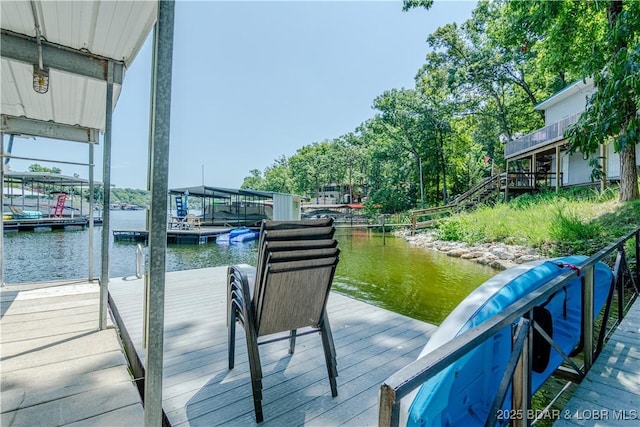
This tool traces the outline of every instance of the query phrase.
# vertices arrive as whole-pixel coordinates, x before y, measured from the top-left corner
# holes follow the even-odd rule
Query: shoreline
[[[487,243],[475,245],[469,245],[464,242],[438,240],[433,232],[422,232],[411,236],[409,231],[396,232],[397,236],[402,237],[412,246],[419,247],[443,253],[449,256],[468,260],[482,265],[486,265],[498,270],[505,270],[520,264],[537,260],[544,258],[538,249],[516,245],[509,245],[502,243]]]

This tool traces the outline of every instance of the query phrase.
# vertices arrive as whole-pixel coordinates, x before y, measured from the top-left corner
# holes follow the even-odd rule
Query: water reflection
[[[341,255],[334,283],[334,290],[411,317],[433,323],[440,323],[466,295],[495,273],[493,269],[444,255],[409,246],[403,239],[387,235],[384,246],[381,234],[362,229],[339,229],[337,233]],[[5,232],[5,282],[10,283],[88,277],[88,229],[63,231]],[[243,263],[255,265],[257,257],[257,243],[253,241],[238,245],[223,246],[212,243],[205,245],[168,245],[166,254],[167,272]],[[135,243],[114,242],[110,232],[110,277],[129,276],[135,274]],[[144,228],[144,211],[113,211],[111,215],[111,230]],[[94,238],[94,275],[100,274],[100,242],[102,229],[96,226]]]
[[[354,230],[350,235],[348,231],[338,233],[342,251],[334,285],[334,289],[354,296],[360,299],[411,317],[433,323],[440,323],[460,301],[479,285],[495,274],[493,269],[424,249],[409,246],[403,239],[386,236],[384,246],[381,234],[366,230]]]

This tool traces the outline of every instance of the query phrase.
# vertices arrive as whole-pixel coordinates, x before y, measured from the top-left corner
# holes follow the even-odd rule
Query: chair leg
[[[233,303],[230,301],[228,308],[228,365],[229,369],[234,369],[235,349],[235,335],[236,325],[237,311]]]
[[[338,395],[336,378],[338,375],[335,348],[329,323],[325,311],[320,326],[320,330],[325,356],[332,395],[334,398]]]
[[[289,349],[289,354],[294,354],[296,338],[297,329],[294,329],[290,331],[290,336],[289,340],[290,344]]]
[[[260,359],[259,355],[257,338],[252,326],[245,325],[245,331],[247,343],[247,347],[251,378],[252,382],[252,389],[256,422],[259,423],[263,421],[263,414],[261,402],[262,398],[262,375]]]

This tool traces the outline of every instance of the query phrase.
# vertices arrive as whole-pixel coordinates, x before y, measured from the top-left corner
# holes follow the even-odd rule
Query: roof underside
[[[10,183],[31,183],[67,186],[89,186],[89,181],[82,178],[63,175],[49,172],[22,172],[8,171],[4,173],[5,182]],[[94,181],[94,185],[102,185],[99,183]]]
[[[1,61],[1,98],[2,130],[8,133],[41,136],[80,141],[87,135],[86,142],[97,142],[97,130],[104,131],[106,111],[106,83],[110,77],[114,83],[113,106],[118,99],[125,70],[132,62],[145,41],[156,19],[157,1],[11,1],[3,0],[0,4],[0,22],[2,31],[0,43]],[[37,94],[33,88],[34,66],[38,66],[40,59],[36,27],[40,28],[43,67],[49,68],[49,91],[44,94]],[[81,131],[78,136],[73,133],[74,129]]]

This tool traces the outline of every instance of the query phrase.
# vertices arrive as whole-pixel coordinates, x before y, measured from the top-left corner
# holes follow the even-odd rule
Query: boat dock
[[[41,229],[50,229],[52,230],[65,229],[69,227],[84,227],[88,226],[89,220],[87,217],[77,217],[73,218],[69,217],[65,217],[61,218],[50,218],[28,219],[9,219],[3,221],[4,231],[33,231]],[[94,220],[94,225],[102,224],[102,221]]]
[[[338,396],[332,399],[320,337],[315,334],[298,337],[294,356],[288,355],[288,341],[263,345],[260,349],[264,377],[263,386],[264,425],[352,425],[357,426],[378,425],[379,386],[390,375],[417,357],[435,326],[384,310],[332,291],[327,307],[338,358]],[[163,403],[163,409],[171,425],[256,425],[255,420],[244,332],[239,326],[237,333],[235,369],[228,371],[226,312],[226,266],[166,273]],[[144,353],[142,346],[143,280],[112,279],[110,283],[110,305],[116,308],[118,322],[128,344],[144,364]]]
[[[640,299],[638,299],[613,334],[589,372],[579,385],[568,402],[558,415],[559,420],[555,422],[554,426],[562,427],[585,426],[625,426],[640,425],[640,348]]]
[[[98,285],[82,281],[52,282],[4,286],[1,291],[1,299],[2,425],[143,425],[143,411],[135,381],[129,372],[121,344],[122,340],[135,361],[131,368],[136,378],[141,378],[146,354],[142,346],[143,279],[127,277],[110,280],[110,305],[119,325],[120,337],[113,327],[98,332]],[[338,396],[332,399],[320,339],[315,334],[298,338],[295,355],[289,356],[287,340],[262,346],[264,425],[373,426],[378,425],[379,387],[387,377],[415,359],[434,330],[434,326],[332,292],[327,306],[338,357]],[[236,367],[231,371],[227,367],[226,288],[226,266],[166,273],[163,409],[170,425],[255,425],[249,371],[243,329],[237,330]],[[640,298],[608,342],[593,367],[556,418],[557,427],[630,425],[639,419],[637,404],[640,398]]]
[[[199,227],[201,228],[179,229],[171,229],[167,230],[167,243],[186,244],[205,244],[209,242],[215,241],[217,236],[230,232],[232,228],[226,227]],[[148,242],[149,231],[142,229],[131,229],[129,230],[113,230],[114,241],[139,242]]]
[[[97,282],[65,281],[5,286],[1,288],[0,349],[2,368],[1,413],[0,424],[4,426],[69,425],[142,425],[144,412],[139,394],[128,371],[128,364],[121,347],[119,337],[113,325],[102,331],[98,330],[99,289]]]

